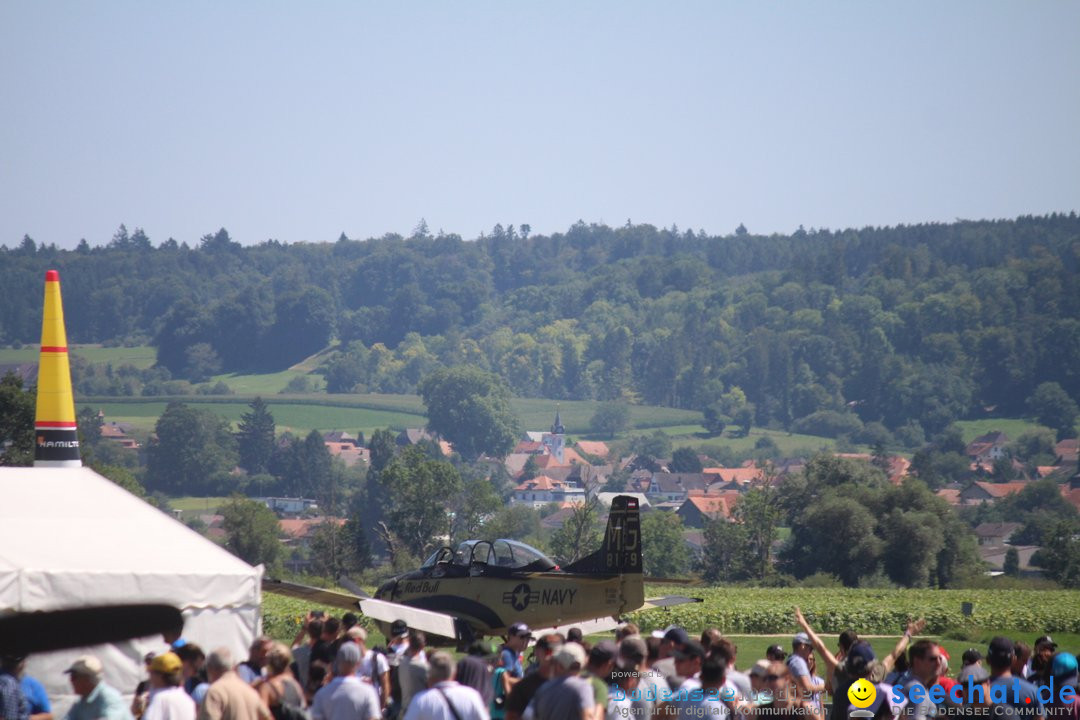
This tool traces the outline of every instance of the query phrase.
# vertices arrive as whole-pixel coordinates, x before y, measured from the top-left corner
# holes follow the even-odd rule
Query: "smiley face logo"
[[[866,708],[873,704],[876,698],[877,691],[874,685],[865,679],[859,679],[849,687],[847,694],[850,703],[857,708]]]

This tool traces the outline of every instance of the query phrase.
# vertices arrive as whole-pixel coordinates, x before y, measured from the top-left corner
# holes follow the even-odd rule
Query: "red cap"
[[[55,282],[59,282],[59,276],[58,271],[54,270],[48,270],[46,273],[46,282],[52,281]]]

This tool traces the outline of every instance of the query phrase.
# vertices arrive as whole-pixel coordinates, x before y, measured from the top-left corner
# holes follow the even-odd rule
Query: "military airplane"
[[[665,607],[699,600],[677,596],[645,601],[639,503],[636,497],[621,495],[613,499],[601,547],[593,553],[562,568],[537,549],[515,540],[467,540],[455,548],[443,547],[431,555],[420,568],[385,581],[370,599],[273,580],[264,581],[265,590],[351,610],[359,606],[364,615],[376,620],[385,634],[390,622],[401,620],[412,628],[462,644],[486,635],[504,635],[511,624],[523,621],[536,631],[610,617],[612,628],[622,615],[646,607]]]

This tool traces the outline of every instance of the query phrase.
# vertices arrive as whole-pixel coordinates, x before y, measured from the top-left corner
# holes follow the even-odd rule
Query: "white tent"
[[[262,567],[253,567],[87,468],[0,468],[0,612],[45,610],[112,603],[166,602],[182,609],[185,619],[184,637],[209,651],[220,646],[230,647],[236,660],[246,657],[248,647],[259,631]],[[99,656],[106,668],[105,681],[125,694],[131,694],[143,674],[142,655],[167,649],[161,636],[108,645],[30,656],[27,672],[44,684],[58,716],[75,700],[64,671],[77,655],[90,652]]]

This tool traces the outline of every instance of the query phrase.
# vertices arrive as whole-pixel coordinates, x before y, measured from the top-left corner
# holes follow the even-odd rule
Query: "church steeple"
[[[556,415],[555,418],[554,423],[551,428],[551,434],[561,435],[565,434],[565,429],[561,421],[560,411],[557,405]]]
[[[556,460],[561,465],[564,461],[565,433],[565,429],[562,423],[558,405],[557,407],[555,419],[550,432],[543,435],[542,441],[548,451]]]

